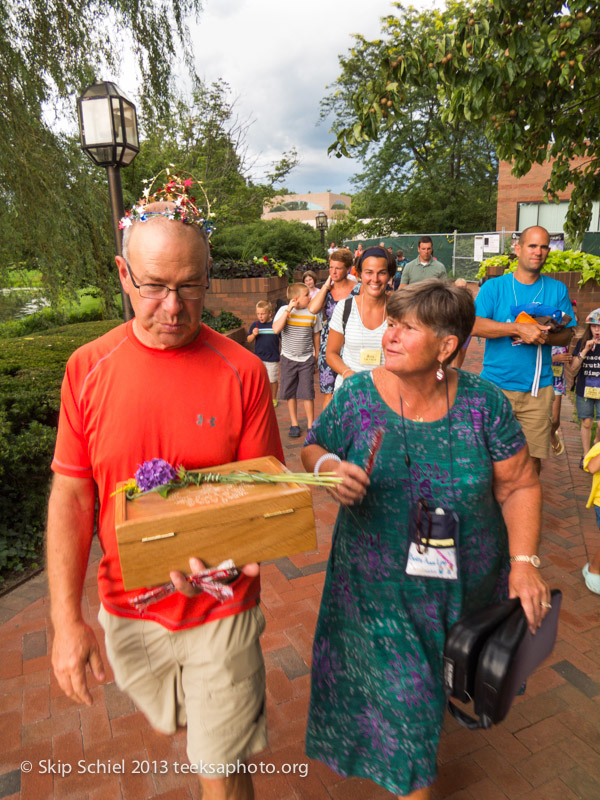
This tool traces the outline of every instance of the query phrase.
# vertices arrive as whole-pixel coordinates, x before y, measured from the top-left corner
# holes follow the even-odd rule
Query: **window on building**
[[[533,225],[541,225],[551,232],[563,232],[569,204],[567,200],[557,203],[540,203],[526,202],[518,203],[518,215],[517,226],[520,231]],[[594,201],[592,205],[592,216],[588,231],[600,231],[600,201]]]
[[[332,210],[347,210],[348,206],[343,202],[339,201],[339,202],[334,203],[331,207]]]
[[[322,211],[324,210],[322,206],[312,202],[295,200],[296,201],[289,201],[279,204],[271,209],[270,209],[269,213],[283,212],[288,211],[304,211],[309,210]]]

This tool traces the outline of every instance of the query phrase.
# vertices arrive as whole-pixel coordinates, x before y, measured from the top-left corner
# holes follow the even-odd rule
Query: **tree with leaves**
[[[448,126],[466,124],[484,131],[500,158],[512,162],[512,173],[518,177],[525,175],[533,164],[552,159],[551,175],[544,188],[551,201],[571,183],[572,192],[565,230],[576,238],[582,235],[590,223],[592,202],[600,196],[600,5],[585,0],[489,0],[468,7],[460,3],[450,2],[445,11],[428,11],[432,30],[416,29],[409,42],[404,34],[405,9],[397,3],[398,14],[383,18],[383,40],[370,43],[380,53],[376,68],[369,80],[357,86],[351,97],[351,112],[336,129],[335,152],[346,154],[366,143],[384,138],[404,116],[407,100],[415,90],[436,92],[441,105],[441,122]]]
[[[136,55],[143,92],[142,106],[164,110],[169,98],[168,90],[171,67],[178,57],[191,60],[185,25],[186,16],[200,11],[200,0],[71,0],[67,3],[38,0],[4,0],[0,5],[0,180],[0,275],[22,261],[42,271],[46,286],[53,298],[88,282],[101,288],[108,303],[114,290],[113,250],[105,174],[89,163],[73,137],[60,132],[66,128],[75,129],[75,99],[86,86],[101,78],[104,68],[117,69],[118,55],[125,47]]]
[[[352,214],[358,218],[374,218],[375,236],[395,230],[441,232],[455,229],[470,230],[486,230],[495,224],[497,162],[494,151],[481,131],[466,121],[457,119],[450,124],[442,120],[445,101],[439,98],[436,83],[403,86],[402,102],[392,109],[388,104],[388,94],[377,98],[376,117],[379,123],[375,129],[357,119],[362,108],[357,99],[367,92],[373,93],[381,71],[381,64],[388,59],[388,40],[368,41],[359,34],[349,55],[340,58],[341,73],[322,105],[323,115],[335,114],[333,129],[337,137],[334,149],[341,154],[360,158],[364,167],[352,180],[359,192],[353,197]],[[440,27],[452,24],[452,11],[433,13],[399,7],[398,16],[384,19],[384,30],[403,51],[413,48],[415,41],[436,36]]]

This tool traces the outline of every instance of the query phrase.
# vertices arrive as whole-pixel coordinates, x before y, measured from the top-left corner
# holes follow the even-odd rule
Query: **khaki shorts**
[[[197,764],[200,776],[219,778],[223,776],[222,766],[242,761],[267,746],[265,706],[265,670],[259,638],[265,627],[264,615],[258,606],[239,614],[180,631],[170,631],[154,621],[119,617],[109,613],[101,606],[98,618],[105,632],[107,653],[118,687],[130,696],[155,729],[171,735],[180,726],[187,726],[187,754],[191,764]]]
[[[550,439],[552,423],[552,408],[554,397],[553,385],[550,385],[539,389],[538,397],[533,397],[530,392],[525,392],[506,390],[502,390],[511,404],[514,415],[521,425],[526,438],[530,455],[536,458],[544,458],[548,456],[550,448]]]
[[[280,362],[269,362],[263,361],[263,363],[266,367],[270,383],[276,383],[279,381],[280,367]]]

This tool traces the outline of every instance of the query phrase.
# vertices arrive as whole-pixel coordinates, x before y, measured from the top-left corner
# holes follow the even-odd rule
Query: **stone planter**
[[[227,331],[223,335],[248,348],[249,349],[247,342],[247,332],[245,327],[241,326],[241,327]]]
[[[491,278],[498,277],[504,274],[505,268],[504,266],[488,266],[486,269],[486,280]]]
[[[247,328],[256,318],[256,303],[260,300],[266,300],[272,303],[274,310],[278,300],[286,300],[286,294],[288,283],[287,277],[268,277],[260,278],[222,279],[216,278],[211,280],[211,285],[206,295],[206,307],[218,314],[221,310],[230,311],[242,319]]]

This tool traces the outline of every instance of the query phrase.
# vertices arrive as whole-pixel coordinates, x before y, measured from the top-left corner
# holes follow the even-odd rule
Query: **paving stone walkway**
[[[563,402],[562,425],[567,453],[546,460],[542,472],[544,503],[542,570],[549,583],[564,593],[558,641],[553,654],[529,681],[526,695],[516,701],[505,723],[485,732],[464,730],[453,720],[447,717],[439,751],[440,775],[434,789],[435,800],[572,800],[600,800],[600,598],[586,590],[580,569],[600,544],[593,511],[585,508],[591,477],[577,468],[582,449],[570,402]],[[94,705],[90,708],[77,706],[63,696],[50,669],[51,630],[45,577],[38,576],[0,599],[0,798],[27,800],[62,798],[88,800],[181,800],[202,796],[196,778],[182,773],[180,764],[186,764],[184,732],[171,739],[153,732],[140,712],[116,687],[110,674],[106,684],[93,687]],[[262,641],[267,667],[269,748],[254,759],[256,800],[374,800],[393,796],[367,780],[343,779],[319,763],[305,758],[303,745],[308,705],[311,649],[336,508],[325,492],[317,491],[314,496],[318,551],[264,565],[262,600],[267,626]],[[96,619],[98,608],[95,574],[99,552],[95,546],[86,579],[84,602],[85,615],[103,640]],[[277,410],[287,462],[292,469],[299,469],[301,441],[288,439],[289,420],[284,403]],[[480,372],[482,345],[473,339],[464,367]]]

